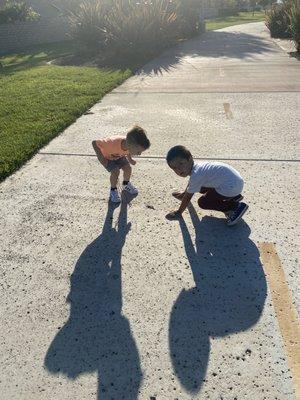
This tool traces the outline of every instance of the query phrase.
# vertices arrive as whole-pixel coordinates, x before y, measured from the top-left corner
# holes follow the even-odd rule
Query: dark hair
[[[129,142],[136,144],[142,147],[146,150],[150,147],[150,142],[146,135],[146,133],[144,129],[138,126],[135,126],[127,133],[126,138],[127,138]]]
[[[167,163],[170,164],[174,159],[179,158],[183,159],[188,160],[192,158],[192,154],[190,152],[186,147],[179,145],[172,147],[168,152],[166,158]]]

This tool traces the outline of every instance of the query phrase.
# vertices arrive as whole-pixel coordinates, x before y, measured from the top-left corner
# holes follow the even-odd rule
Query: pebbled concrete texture
[[[162,93],[161,95],[140,93],[136,95],[131,93],[108,95],[105,100],[92,108],[93,114],[82,117],[75,125],[71,126],[53,148],[49,147],[49,151],[82,154],[92,154],[89,144],[95,137],[125,131],[131,124],[138,123],[147,129],[152,144],[150,149],[144,156],[165,156],[170,147],[175,144],[180,143],[192,149],[195,157],[217,159],[271,159],[292,160],[299,159],[299,114],[300,102],[298,93],[250,93],[208,94],[184,93],[179,95]],[[231,114],[226,114],[224,104],[229,104]]]
[[[2,399],[86,399],[171,400],[218,399],[297,400],[268,286],[259,257],[258,242],[275,242],[296,307],[300,309],[299,284],[299,209],[297,205],[299,171],[297,133],[299,118],[299,93],[295,90],[280,93],[268,92],[251,93],[252,79],[248,81],[249,93],[179,93],[132,93],[129,88],[141,77],[131,79],[92,108],[93,114],[85,115],[46,147],[23,168],[0,185],[0,201],[4,216],[1,220],[1,313],[0,356],[1,370],[0,387]],[[168,148],[180,142],[189,146],[197,158],[224,158],[241,172],[246,181],[245,198],[251,207],[245,222],[231,229],[225,226],[221,214],[198,211],[196,201],[181,223],[166,221],[165,214],[177,205],[171,190],[185,187],[186,181],[175,176],[162,160]],[[147,128],[153,144],[134,169],[133,181],[140,189],[140,195],[128,206],[112,208],[107,205],[108,176],[91,154],[90,140],[103,135],[122,132],[136,122]],[[256,62],[277,65],[278,73],[284,75],[294,62],[268,39],[261,23],[246,26],[227,28],[214,46],[212,38],[210,44],[215,55],[233,46],[228,34],[255,36],[243,43],[245,53]],[[222,65],[223,59],[215,57],[205,61],[214,67]],[[230,49],[225,62],[245,63],[245,59],[236,60]],[[268,51],[255,53],[261,40]],[[293,72],[294,84],[299,81],[299,68]],[[164,74],[160,76],[162,89],[166,83]],[[198,54],[194,62],[201,63],[203,58]],[[181,78],[176,78],[176,86],[182,84]],[[229,103],[232,116],[224,104]]]

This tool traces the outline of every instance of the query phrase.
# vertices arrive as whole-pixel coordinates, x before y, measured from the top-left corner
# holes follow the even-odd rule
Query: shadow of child
[[[251,228],[243,221],[235,227],[226,228],[223,220],[211,217],[205,217],[200,221],[192,204],[189,209],[196,235],[195,244],[191,241],[191,237],[183,218],[179,221],[182,233],[186,254],[191,267],[195,284],[194,288],[187,290],[182,290],[173,306],[170,318],[169,335],[169,344],[172,361],[176,374],[184,387],[191,392],[195,393],[199,392],[206,374],[210,350],[210,337],[224,337],[230,334],[247,330],[258,321],[262,313],[267,293],[267,289],[265,277],[259,257],[259,252],[255,244],[249,238]]]
[[[51,373],[61,373],[72,379],[76,379],[81,374],[98,371],[98,400],[113,399],[124,399],[133,400],[138,398],[138,392],[142,379],[142,374],[139,356],[135,341],[132,335],[129,322],[122,314],[122,295],[121,262],[122,249],[125,243],[126,236],[130,229],[131,224],[127,222],[127,203],[123,201],[116,230],[113,226],[113,214],[116,206],[109,205],[102,232],[83,252],[77,262],[71,278],[71,288],[67,300],[70,304],[70,315],[68,320],[52,341],[45,358],[45,366]]]

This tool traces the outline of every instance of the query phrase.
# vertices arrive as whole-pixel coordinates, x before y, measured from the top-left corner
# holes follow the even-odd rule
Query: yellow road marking
[[[231,110],[230,103],[223,103],[224,109],[226,116],[227,119],[233,119],[233,114]]]
[[[223,69],[224,68],[219,68],[219,73],[220,77],[225,77],[225,73]]]
[[[277,254],[275,246],[273,243],[260,243],[259,247],[263,266],[271,293],[274,307],[283,340],[290,370],[293,378],[296,394],[296,399],[300,400],[300,322],[298,314],[293,302],[280,260]]]

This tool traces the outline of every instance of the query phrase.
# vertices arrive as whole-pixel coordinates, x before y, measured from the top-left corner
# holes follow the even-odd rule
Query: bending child
[[[178,175],[182,177],[190,176],[189,182],[185,192],[174,192],[173,196],[179,200],[181,200],[181,204],[178,210],[169,213],[166,218],[173,219],[180,217],[190,202],[193,195],[200,192],[203,195],[198,199],[199,208],[224,212],[227,219],[227,224],[231,226],[236,224],[242,217],[248,209],[248,205],[240,201],[244,198],[241,194],[244,186],[244,182],[240,174],[232,167],[226,164],[218,162],[207,162],[195,163],[189,150],[183,146],[175,146],[169,150],[166,159],[169,166]]]
[[[131,194],[137,194],[138,190],[130,181],[132,170],[131,165],[135,165],[137,163],[131,158],[134,156],[139,155],[150,147],[150,143],[145,131],[140,126],[135,126],[124,136],[116,136],[108,137],[98,140],[94,140],[92,144],[99,161],[110,174],[110,182],[111,186],[109,199],[113,202],[117,203],[121,202],[120,194],[118,193],[117,184],[121,168],[123,171],[123,189]]]

